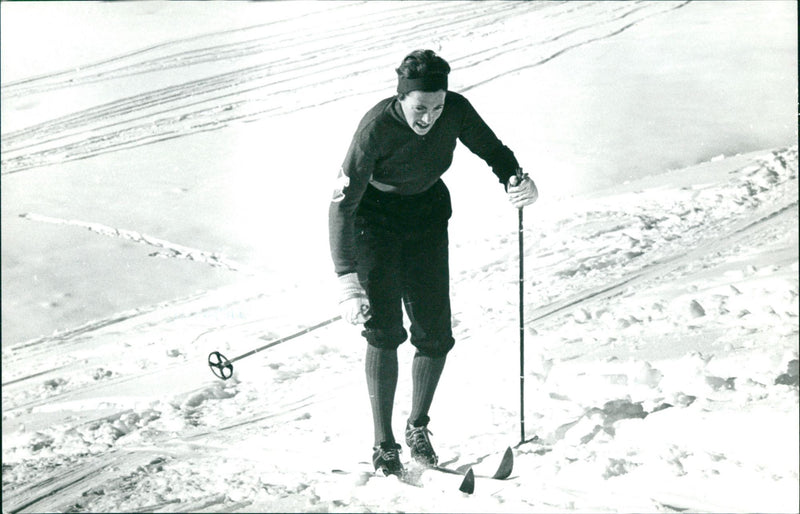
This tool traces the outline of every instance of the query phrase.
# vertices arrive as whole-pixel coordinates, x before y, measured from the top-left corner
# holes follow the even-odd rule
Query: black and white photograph
[[[681,512],[794,513],[800,504],[800,297],[798,186],[798,3],[790,0],[349,0],[153,1],[0,1],[0,249],[2,305],[2,512],[395,512],[462,513]]]

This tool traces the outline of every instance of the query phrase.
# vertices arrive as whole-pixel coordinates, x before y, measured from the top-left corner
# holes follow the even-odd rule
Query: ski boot
[[[436,467],[438,463],[438,457],[432,447],[429,437],[430,432],[427,427],[427,424],[422,426],[415,426],[408,422],[405,433],[406,443],[410,449],[411,457],[420,464],[427,467]]]
[[[400,459],[401,446],[395,442],[390,443],[384,442],[378,446],[374,447],[373,462],[376,472],[381,471],[385,476],[394,475],[402,477],[405,471],[402,463]]]

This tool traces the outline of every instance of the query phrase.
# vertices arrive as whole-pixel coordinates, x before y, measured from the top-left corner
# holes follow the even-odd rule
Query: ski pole
[[[219,378],[226,380],[232,376],[233,370],[233,362],[243,359],[266,349],[298,337],[342,319],[340,315],[304,329],[295,333],[273,341],[265,345],[233,358],[229,359],[218,351],[212,351],[208,357],[208,365],[211,369],[212,373]]]
[[[525,421],[524,398],[525,387],[524,386],[524,255],[523,232],[523,208],[518,208],[518,232],[519,254],[519,329],[520,367],[520,444],[525,443]],[[517,168],[517,183],[521,183],[525,178],[521,168]]]

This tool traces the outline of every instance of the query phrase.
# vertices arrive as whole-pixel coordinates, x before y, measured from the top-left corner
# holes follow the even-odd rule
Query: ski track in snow
[[[590,2],[580,7],[580,16],[573,13],[568,26],[557,24],[559,34],[548,29],[547,18],[575,10],[568,5],[531,2],[483,2],[466,7],[462,2],[424,3],[426,17],[443,21],[418,25],[415,15],[423,7],[417,1],[372,9],[359,4],[329,7],[280,24],[265,24],[162,44],[73,70],[3,85],[4,102],[20,98],[29,101],[38,94],[93,85],[142,76],[146,91],[2,134],[2,175],[185,136],[201,131],[221,129],[231,123],[252,121],[268,116],[284,115],[321,105],[313,91],[325,86],[327,102],[391,89],[394,77],[381,78],[386,67],[382,62],[397,60],[396,49],[407,47],[422,34],[435,31],[442,48],[452,39],[469,33],[481,44],[475,49],[462,45],[446,49],[451,63],[460,70],[456,90],[467,91],[501,77],[546,63],[573,49],[614,36],[650,18],[681,7],[689,2],[617,3]],[[151,90],[159,81],[158,73],[178,68],[196,79]],[[347,21],[329,26],[313,24],[327,16],[343,16]],[[354,29],[370,25],[389,26],[389,19],[394,30],[378,33]],[[531,38],[514,39],[518,26],[525,26]],[[362,76],[360,89],[348,78]],[[293,58],[287,61],[285,49],[291,46]],[[309,32],[298,44],[298,32]]]
[[[149,255],[153,257],[174,258],[201,262],[213,267],[221,267],[233,271],[238,271],[246,268],[240,264],[226,259],[217,253],[191,248],[135,231],[110,227],[102,224],[75,220],[66,220],[33,213],[24,213],[19,217],[28,220],[63,225],[68,225],[82,227],[100,235],[125,239],[162,249]]]

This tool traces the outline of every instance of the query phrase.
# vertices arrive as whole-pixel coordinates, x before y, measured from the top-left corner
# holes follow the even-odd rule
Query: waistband
[[[441,179],[427,190],[417,194],[406,195],[384,192],[370,185],[365,192],[358,209],[357,216],[405,225],[424,225],[436,221],[444,221],[450,218],[452,211],[449,191]]]

